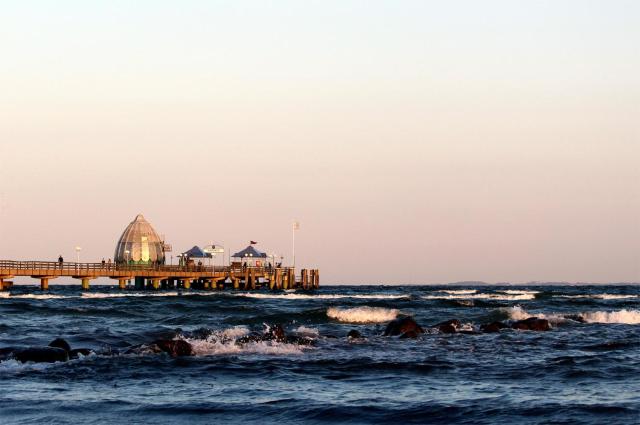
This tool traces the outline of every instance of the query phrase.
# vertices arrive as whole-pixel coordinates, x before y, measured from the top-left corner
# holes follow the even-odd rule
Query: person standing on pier
[[[64,259],[63,261],[63,259],[62,255],[59,255],[58,260],[59,265],[62,270],[62,268]]]

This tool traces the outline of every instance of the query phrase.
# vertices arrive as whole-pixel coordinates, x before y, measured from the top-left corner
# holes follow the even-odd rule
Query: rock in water
[[[438,328],[441,333],[455,333],[460,329],[461,325],[460,321],[456,319],[452,319],[445,322],[442,322],[432,327],[437,328]]]
[[[387,326],[384,333],[384,336],[395,336],[404,334],[410,332],[417,334],[425,333],[423,329],[411,316],[403,316],[405,317],[398,318],[391,321]]]
[[[520,320],[513,323],[511,326],[514,329],[524,330],[541,331],[547,331],[551,329],[551,327],[548,320],[535,317],[531,317],[524,320]]]
[[[56,338],[47,346],[51,347],[60,348],[68,352],[72,351],[71,350],[71,347],[69,343],[65,340],[61,338]]]
[[[68,352],[61,348],[53,347],[28,347],[30,348],[18,349],[12,353],[12,357],[21,362],[35,362],[42,363],[65,362],[69,360]]]
[[[171,357],[190,356],[194,355],[192,347],[189,343],[183,340],[158,340],[153,343],[162,351],[168,353]]]
[[[362,334],[359,331],[355,330],[350,330],[347,335],[347,338],[352,339],[360,339],[362,338]]]
[[[480,328],[482,332],[487,333],[492,333],[499,332],[500,330],[508,327],[507,325],[501,322],[495,321],[497,322],[492,322],[488,324],[482,324]]]
[[[400,339],[408,339],[406,338],[414,339],[418,337],[419,335],[419,333],[418,332],[414,330],[411,330],[404,333],[399,336]]]
[[[265,332],[263,334],[262,339],[266,341],[270,341],[283,342],[286,340],[286,335],[283,327],[279,323],[274,325],[267,325]]]
[[[586,321],[584,317],[580,315],[565,315],[564,318],[567,319],[581,323],[586,323]]]

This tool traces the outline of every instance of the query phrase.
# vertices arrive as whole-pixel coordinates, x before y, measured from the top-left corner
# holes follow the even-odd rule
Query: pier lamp
[[[77,256],[77,263],[80,263],[80,251],[83,249],[79,246],[76,246],[75,249]]]

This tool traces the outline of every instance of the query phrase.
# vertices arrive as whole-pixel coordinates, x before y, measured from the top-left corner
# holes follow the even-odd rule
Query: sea
[[[134,292],[98,285],[83,294],[77,286],[52,285],[48,293],[20,285],[0,294],[0,347],[46,346],[53,338],[65,338],[73,348],[89,348],[96,352],[64,363],[21,363],[11,358],[0,362],[0,424],[204,424],[219,423],[242,424],[414,424],[640,424],[640,285],[482,285],[473,283],[437,286],[324,286],[318,291],[183,291]],[[161,339],[184,339],[192,345],[194,356],[174,358],[165,353],[131,352],[129,348]],[[505,329],[497,333],[479,333],[479,325],[494,321],[510,322],[534,316],[549,320],[552,328],[547,332]],[[427,331],[415,339],[382,336],[388,322],[404,315],[411,315]],[[280,323],[288,335],[305,337],[309,344],[241,339]],[[465,332],[445,335],[432,325],[451,319],[459,319]],[[350,330],[357,330],[363,338],[347,338]]]

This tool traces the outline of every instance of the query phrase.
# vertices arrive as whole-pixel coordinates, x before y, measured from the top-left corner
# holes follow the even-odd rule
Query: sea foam
[[[285,294],[253,293],[234,293],[230,295],[252,298],[263,299],[277,299],[300,300],[312,300],[354,298],[355,299],[407,299],[411,297],[408,295],[374,294],[367,295],[355,294],[357,295],[341,294],[297,294],[295,293]]]
[[[311,347],[295,344],[283,343],[272,341],[258,341],[239,344],[236,341],[250,332],[245,326],[238,326],[221,331],[214,332],[204,339],[184,338],[191,346],[196,356],[231,355],[245,355],[250,354],[273,355],[298,355]]]
[[[426,295],[421,297],[422,299],[433,300],[449,300],[472,299],[481,299],[501,301],[522,301],[535,299],[535,293],[515,293],[511,294],[491,293],[475,293],[473,294],[458,294],[436,295]]]
[[[397,309],[393,309],[373,307],[363,306],[364,307],[359,307],[343,309],[334,307],[329,308],[327,311],[327,316],[342,322],[353,323],[377,323],[390,321],[396,318],[399,312]]]
[[[544,318],[553,323],[559,323],[567,321],[566,316],[578,316],[583,318],[585,322],[590,323],[630,324],[640,324],[640,311],[636,310],[628,310],[624,309],[616,311],[603,311],[585,312],[577,314],[539,313],[530,313],[518,305],[504,309],[512,320],[523,320],[532,317]]]
[[[635,299],[640,297],[637,295],[610,294],[605,294],[577,295],[559,295],[553,296],[558,298],[581,299],[590,299],[611,300]]]

